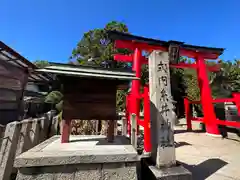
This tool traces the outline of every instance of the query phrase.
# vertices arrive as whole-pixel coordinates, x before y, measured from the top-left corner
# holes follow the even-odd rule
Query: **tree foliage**
[[[220,64],[221,68],[220,71],[216,72],[217,73],[212,73],[211,88],[212,86],[213,96],[216,97],[231,97],[232,93],[235,92],[239,92],[240,90],[240,79],[239,61],[237,60],[233,60],[235,61],[227,61],[225,62],[221,61]]]
[[[63,111],[62,110],[63,102],[62,98],[63,100],[63,94],[59,91],[55,91],[57,90],[53,91],[52,91],[47,94],[44,100],[45,103],[49,103],[55,106],[55,109],[59,112]],[[37,60],[32,63],[34,64],[39,68],[43,68],[49,65],[49,62],[45,60]]]
[[[118,67],[124,65],[121,63],[117,63],[117,62],[113,60],[113,54],[117,52],[118,51],[114,49],[113,42],[108,38],[107,31],[112,30],[128,33],[128,29],[126,25],[122,23],[114,21],[108,23],[105,27],[100,29],[101,28],[91,30],[85,33],[84,34],[82,38],[77,45],[77,47],[73,49],[72,54],[71,58],[70,56],[71,61],[77,61],[79,64],[84,65],[92,65],[108,67]]]
[[[37,60],[32,63],[34,64],[39,68],[43,68],[49,65],[49,62],[46,60]]]
[[[239,77],[240,79],[239,61],[237,60],[233,60],[235,61],[218,61],[220,62],[214,61],[206,62],[208,66],[209,65],[217,65],[217,63],[220,67],[220,70],[216,72],[208,72],[209,74],[209,82],[212,90],[212,94],[213,98],[227,97],[231,97],[233,92],[239,92],[240,90],[240,82]],[[199,100],[200,98],[200,93],[197,80],[196,71],[190,69],[186,69],[184,73],[184,82],[186,85],[186,92],[189,99],[194,100]]]

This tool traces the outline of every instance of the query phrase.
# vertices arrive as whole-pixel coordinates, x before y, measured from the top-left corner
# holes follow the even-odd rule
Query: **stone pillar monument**
[[[171,92],[170,74],[169,69],[169,65],[168,52],[153,51],[149,58],[149,73],[150,103],[151,111],[152,135],[153,139],[152,143],[153,153],[153,157],[156,162],[156,166],[159,167],[163,166],[170,167],[176,164],[175,150],[174,143],[174,133],[173,131],[174,117],[172,112],[174,107],[173,106]]]
[[[175,117],[173,111],[174,108],[173,103],[173,99],[171,95],[170,68],[169,70],[169,57],[168,52],[153,51],[149,58],[149,82],[150,94],[149,92],[150,100],[150,109],[151,127],[152,149],[152,154],[151,158],[156,165],[149,167],[150,169],[157,179],[160,178],[167,177],[171,179],[172,177],[180,179],[191,179],[191,173],[182,167],[176,165],[176,159],[174,141],[174,125]]]

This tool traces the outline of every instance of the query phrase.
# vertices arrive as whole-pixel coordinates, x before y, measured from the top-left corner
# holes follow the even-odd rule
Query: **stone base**
[[[183,167],[179,165],[169,168],[164,168],[158,169],[157,167],[150,165],[149,166],[150,161],[147,160],[149,159],[142,159],[141,162],[141,171],[140,180],[146,180],[144,179],[151,180],[192,180],[192,174],[188,170]]]
[[[156,180],[192,180],[192,174],[188,170],[181,166],[175,166],[175,167],[159,169],[154,166],[149,166],[149,168],[152,173],[152,174]]]
[[[220,134],[215,134],[207,133],[206,131],[206,135],[218,138],[222,138],[222,135]]]
[[[70,143],[60,144],[60,136],[55,136],[17,157],[15,161],[15,166],[19,169],[17,177],[17,180],[33,179],[38,180],[61,180],[63,179],[72,180],[130,180],[128,179],[137,180],[136,164],[139,162],[136,150],[130,145],[126,138],[120,136],[115,139],[114,143],[108,143],[105,136],[91,136],[70,136]]]
[[[104,180],[135,180],[137,179],[136,168],[136,164],[134,163],[109,163],[107,164],[85,164],[58,166],[43,166],[31,168],[20,168],[18,173],[17,176],[16,180]]]

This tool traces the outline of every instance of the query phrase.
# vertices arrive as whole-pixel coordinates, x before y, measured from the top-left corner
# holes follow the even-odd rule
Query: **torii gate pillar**
[[[174,176],[179,173],[178,179],[191,179],[191,173],[187,171],[187,170],[180,166],[176,166],[176,159],[174,141],[174,126],[173,104],[173,100],[171,94],[170,72],[169,65],[169,57],[168,52],[157,51],[153,51],[149,58],[149,82],[150,94],[149,93],[150,100],[150,114],[151,126],[152,150],[151,157],[156,166],[150,167],[154,175],[164,177],[166,176],[166,171],[168,171],[167,175],[169,178]],[[175,169],[178,168],[178,170]]]

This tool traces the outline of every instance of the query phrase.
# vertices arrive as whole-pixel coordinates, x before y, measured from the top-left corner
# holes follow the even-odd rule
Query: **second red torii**
[[[164,41],[136,36],[129,34],[112,31],[108,32],[111,39],[115,40],[115,48],[123,49],[127,49],[133,51],[133,54],[129,55],[124,55],[118,54],[114,56],[114,60],[125,62],[132,62],[133,64],[132,68],[136,73],[137,78],[141,78],[141,68],[142,64],[148,63],[148,60],[142,56],[142,51],[146,51],[150,53],[154,50],[167,51],[171,51],[170,46],[177,47],[177,54],[179,56],[174,59],[176,60],[180,56],[185,56],[196,59],[196,63],[191,64],[183,63],[174,63],[169,66],[180,68],[192,68],[196,69],[197,73],[199,88],[200,88],[201,100],[204,116],[204,121],[206,125],[206,131],[210,134],[219,135],[219,131],[217,125],[217,121],[213,105],[213,101],[211,93],[211,89],[209,83],[207,71],[215,71],[219,70],[220,66],[207,66],[204,59],[216,59],[223,53],[224,49],[222,48],[217,48],[198,46],[189,45],[182,42],[174,41]],[[132,86],[130,94],[132,95],[131,108],[133,114],[134,112],[139,120],[140,103],[139,101],[140,87],[140,80],[132,80]],[[171,53],[169,55],[171,58]]]

